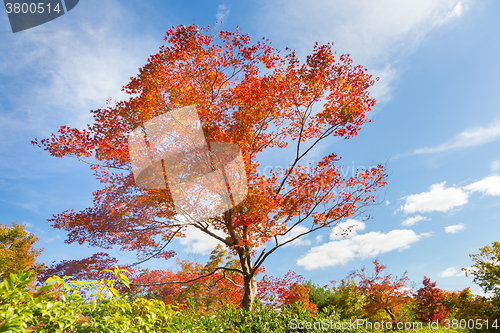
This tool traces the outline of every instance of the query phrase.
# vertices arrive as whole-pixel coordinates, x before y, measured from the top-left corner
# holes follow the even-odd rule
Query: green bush
[[[136,299],[130,302],[126,301],[127,295],[121,297],[113,286],[114,281],[104,280],[91,282],[73,281],[56,277],[47,280],[45,284],[35,292],[27,288],[31,281],[30,273],[20,272],[16,275],[12,274],[0,286],[0,332],[118,332],[157,332],[161,329],[168,328],[169,322],[179,314],[171,308],[165,306],[163,302],[155,300]],[[86,293],[90,293],[89,297],[85,297]]]
[[[278,309],[261,304],[257,299],[254,312],[247,312],[242,309],[236,309],[228,306],[215,315],[207,316],[194,312],[195,304],[191,304],[192,310],[180,311],[174,306],[167,306],[159,300],[139,298],[128,301],[128,295],[119,295],[112,280],[105,280],[89,282],[74,281],[69,278],[53,277],[37,290],[29,289],[32,278],[29,273],[18,272],[17,276],[12,274],[0,284],[0,332],[79,332],[173,332],[270,333],[307,332],[363,332],[382,331],[356,327],[356,323],[339,319],[334,307],[328,305],[314,317],[299,303],[282,307]],[[421,330],[409,330],[405,332],[464,332],[450,329],[423,329]],[[114,273],[124,284],[128,285],[128,278],[116,268]]]

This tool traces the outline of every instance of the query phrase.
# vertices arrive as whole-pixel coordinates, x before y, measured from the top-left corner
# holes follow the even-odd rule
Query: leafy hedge
[[[48,279],[44,285],[36,290],[29,289],[32,278],[29,273],[18,272],[17,276],[12,274],[0,284],[0,332],[120,332],[236,332],[240,333],[329,332],[368,332],[373,331],[364,327],[354,328],[356,324],[338,320],[332,309],[327,308],[314,317],[300,303],[275,309],[261,304],[257,301],[254,312],[246,312],[242,309],[226,308],[216,315],[204,316],[195,312],[193,303],[190,309],[180,311],[174,306],[167,306],[159,300],[150,300],[142,298],[128,300],[128,295],[119,295],[112,280],[105,280],[90,282],[74,281],[68,278],[55,277]],[[445,328],[439,330],[433,329],[417,330],[421,332],[464,332]],[[128,278],[116,269],[115,274],[124,284],[128,285]]]

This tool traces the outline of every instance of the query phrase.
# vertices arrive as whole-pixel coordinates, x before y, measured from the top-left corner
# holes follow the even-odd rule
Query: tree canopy
[[[473,281],[477,284],[486,292],[494,292],[497,297],[500,297],[500,242],[493,242],[491,246],[488,245],[478,250],[482,251],[478,254],[469,254],[473,261],[473,265],[469,268],[464,268],[461,270],[465,271],[466,275],[471,275],[474,277]]]
[[[20,270],[37,272],[44,265],[36,264],[36,258],[41,255],[43,249],[37,249],[32,246],[40,240],[40,239],[30,232],[25,231],[25,225],[14,222],[10,225],[4,225],[0,223],[0,280],[2,280],[10,275],[10,273],[15,274]]]
[[[383,166],[357,170],[350,178],[342,174],[338,156],[325,144],[334,138],[349,139],[356,136],[362,125],[370,121],[366,115],[376,103],[367,90],[376,82],[364,67],[353,65],[349,55],[336,56],[329,45],[316,45],[303,64],[291,49],[283,57],[267,40],[251,43],[250,37],[236,32],[220,32],[217,37],[202,28],[192,25],[174,27],[167,32],[165,40],[168,44],[155,53],[123,89],[131,98],[93,111],[95,123],[82,130],[63,126],[50,138],[32,141],[56,157],[72,156],[90,165],[96,176],[106,186],[94,193],[94,206],[78,212],[68,210],[56,215],[50,220],[54,227],[68,231],[67,243],[77,242],[107,249],[118,245],[123,251],[136,251],[142,261],[152,257],[170,259],[175,253],[166,247],[174,237],[184,237],[186,228],[195,228],[216,239],[238,258],[239,268],[218,266],[206,275],[227,272],[237,273],[242,277],[244,287],[243,306],[249,310],[257,293],[256,274],[268,256],[283,246],[319,229],[335,226],[338,222],[362,213],[364,208],[376,203],[375,191],[388,184]],[[133,175],[128,141],[130,133],[156,118],[190,106],[195,106],[208,148],[208,155],[213,156],[218,143],[231,143],[240,148],[248,192],[242,202],[216,216],[187,223],[179,214],[174,204],[172,188],[151,189],[140,187]],[[262,152],[282,150],[288,152],[265,173],[259,171]],[[313,153],[320,156],[306,167],[305,160]],[[299,225],[305,225],[308,230],[294,233]],[[180,282],[162,280],[156,284]]]

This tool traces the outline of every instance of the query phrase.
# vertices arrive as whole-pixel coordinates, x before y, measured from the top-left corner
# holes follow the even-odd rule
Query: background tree
[[[415,319],[416,319],[425,323],[438,321],[441,325],[444,319],[451,313],[444,304],[445,300],[445,295],[444,291],[436,287],[436,282],[431,282],[428,277],[424,277],[423,282],[423,287],[418,290],[414,295],[415,315]]]
[[[242,276],[244,286],[243,307],[249,311],[258,292],[255,275],[268,256],[283,246],[319,229],[334,226],[340,221],[362,213],[364,208],[375,203],[374,191],[387,184],[383,166],[359,170],[351,177],[343,177],[337,162],[341,158],[329,150],[306,169],[303,161],[323,143],[334,138],[348,139],[356,136],[362,125],[370,121],[366,116],[376,102],[367,91],[375,82],[362,66],[354,66],[348,55],[335,56],[329,45],[316,45],[303,65],[291,50],[283,57],[265,41],[252,44],[249,35],[222,31],[216,44],[214,36],[204,34],[204,29],[193,25],[175,27],[167,32],[165,39],[168,45],[162,47],[124,88],[130,99],[93,111],[95,123],[82,130],[61,126],[56,136],[33,142],[58,157],[71,156],[91,165],[97,178],[109,185],[94,193],[94,206],[80,212],[64,211],[50,220],[54,227],[69,231],[67,243],[77,242],[105,248],[120,246],[123,250],[136,251],[142,261],[152,257],[169,259],[174,254],[165,248],[174,237],[183,237],[187,227],[196,228],[223,243],[239,261],[239,268],[217,267],[206,275],[222,272],[236,272]],[[186,224],[177,214],[169,189],[150,190],[138,187],[132,174],[128,147],[128,134],[148,121],[166,112],[192,105],[196,106],[207,142],[231,142],[241,149],[248,182],[248,194],[243,202],[221,215],[204,221]],[[265,175],[258,172],[259,159],[263,152],[273,149],[287,149],[290,159],[280,158],[282,166],[273,168]],[[279,239],[301,225],[307,225],[307,230],[285,241]],[[157,284],[181,282],[161,280]],[[269,243],[258,251],[256,247]]]
[[[470,316],[474,316],[478,318],[489,318],[500,323],[500,242],[493,242],[490,246],[486,246],[478,250],[482,251],[478,254],[469,254],[473,261],[473,265],[468,268],[462,268],[466,275],[473,275],[473,281],[481,287],[485,293],[493,292],[493,295],[489,298],[477,296],[467,298],[470,304],[466,307],[467,311],[466,314]],[[466,298],[463,294],[462,298]],[[482,307],[480,304],[482,300]]]
[[[335,307],[336,314],[340,320],[354,320],[367,318],[367,316],[364,309],[368,302],[367,296],[361,293],[355,281],[351,279],[341,279],[340,284],[336,285],[336,281],[331,281],[334,285],[332,288],[334,295],[334,297],[331,304]]]
[[[36,274],[46,267],[44,263],[40,264],[36,264],[36,258],[41,255],[43,249],[37,249],[32,246],[40,240],[40,239],[30,232],[25,231],[25,225],[20,224],[16,221],[9,225],[4,225],[0,223],[0,281],[9,276],[10,273],[17,274],[18,270],[30,271]]]
[[[275,277],[264,275],[258,283],[259,289],[258,298],[276,308],[286,305],[295,304],[300,302],[311,314],[315,314],[317,311],[317,307],[314,303],[310,302],[309,294],[311,287],[304,283],[303,277],[290,270],[283,278]]]
[[[377,319],[385,319],[389,318],[392,322],[395,328],[398,321],[401,321],[407,313],[404,311],[405,305],[411,301],[410,297],[411,293],[407,286],[409,279],[406,275],[406,271],[400,279],[390,274],[381,277],[381,272],[387,267],[382,265],[376,260],[372,263],[376,266],[373,274],[367,276],[365,268],[351,273],[348,278],[354,280],[359,279],[356,288],[366,297],[367,302],[363,309],[366,316]]]
[[[494,292],[496,297],[500,297],[500,242],[493,242],[491,246],[487,246],[480,248],[481,254],[469,254],[473,261],[473,265],[469,268],[462,268],[466,275],[471,275],[474,277],[473,281],[483,289],[485,293]]]
[[[333,304],[335,298],[335,294],[330,291],[327,285],[323,287],[313,283],[312,281],[309,281],[304,284],[304,286],[310,288],[309,293],[309,300],[311,303],[316,305],[317,309],[321,312],[325,308]]]
[[[457,291],[453,292],[449,291],[444,291],[445,298],[443,303],[450,312],[450,317],[461,320],[467,320],[471,319],[475,320],[480,319],[482,322],[489,321],[490,325],[489,329],[477,330],[481,332],[492,331],[492,324],[500,325],[500,308],[496,302],[483,296],[472,294],[470,288],[466,288],[461,291]]]

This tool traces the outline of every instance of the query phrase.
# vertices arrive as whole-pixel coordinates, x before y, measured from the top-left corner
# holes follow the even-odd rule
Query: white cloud
[[[52,243],[55,240],[60,239],[60,237],[61,236],[57,235],[56,236],[48,238],[43,238],[43,242],[44,241],[48,243]]]
[[[390,64],[415,51],[426,36],[434,29],[462,15],[466,8],[466,1],[450,0],[382,0],[378,1],[364,0],[352,1],[330,0],[316,0],[313,6],[306,2],[294,0],[268,2],[262,9],[262,30],[266,32],[266,37],[282,40],[290,47],[297,50],[299,57],[309,54],[313,43],[317,41],[321,44],[334,41],[337,54],[350,53],[355,63],[359,63],[369,68],[370,73],[375,73],[382,78],[375,86],[373,94],[377,100],[385,100],[390,92],[391,83],[397,77],[395,69],[391,68]]]
[[[310,230],[304,226],[299,225],[295,227],[292,230],[284,236],[277,236],[279,244],[281,244],[295,237],[300,234],[304,233]],[[301,237],[285,245],[284,247],[291,246],[296,246],[311,245],[311,242],[304,236]]]
[[[370,74],[372,74],[374,78],[378,77],[379,79],[369,90],[371,95],[375,97],[378,103],[383,103],[389,101],[392,97],[391,93],[392,89],[391,83],[397,78],[397,70],[389,65],[387,65],[382,69],[378,69],[370,70]]]
[[[344,238],[351,238],[356,235],[358,231],[365,230],[366,226],[363,222],[353,219],[349,219],[344,222],[340,222],[335,226],[330,235],[330,240],[340,240]]]
[[[456,225],[452,225],[445,227],[444,228],[446,233],[457,233],[459,231],[463,230],[465,227],[465,225],[461,223],[460,223]]]
[[[477,128],[473,130],[467,130],[462,132],[446,142],[437,146],[415,149],[411,155],[420,154],[428,154],[441,152],[456,149],[471,147],[485,144],[500,139],[500,121],[497,120],[496,122],[487,127]]]
[[[450,15],[450,18],[456,16],[456,17],[460,17],[464,11],[464,7],[460,1],[455,7]]]
[[[437,276],[444,278],[455,276],[459,276],[461,274],[457,274],[457,270],[453,267],[449,267],[451,268],[448,268],[442,272],[437,274],[439,275]]]
[[[491,170],[494,172],[500,170],[500,158],[492,162],[491,166]]]
[[[390,205],[390,201],[388,199],[386,202],[386,206]]]
[[[416,224],[416,223],[420,221],[429,220],[429,218],[421,216],[422,215],[415,215],[417,216],[408,218],[402,222],[402,225],[407,226],[412,226]]]
[[[428,192],[423,192],[419,194],[410,195],[405,197],[406,201],[405,205],[399,208],[406,213],[415,213],[420,212],[422,213],[436,211],[446,212],[455,207],[462,206],[468,202],[468,193],[459,188],[444,188],[446,182],[441,182],[443,183],[434,184],[430,187]]]
[[[199,253],[203,255],[209,254],[218,244],[225,245],[220,242],[211,236],[190,225],[184,233],[185,237],[180,239],[180,244],[185,246],[185,251],[191,253]],[[209,228],[210,231],[221,237],[225,237],[223,232]]]
[[[360,258],[362,259],[371,257],[375,257],[380,254],[396,250],[401,251],[408,248],[413,243],[428,235],[418,235],[412,230],[402,229],[404,230],[393,230],[387,233],[375,232],[371,232],[361,235],[355,234],[347,238],[336,241],[332,241],[316,247],[311,248],[306,254],[297,260],[297,265],[302,266],[307,270],[311,270],[339,265],[344,265],[353,260]],[[337,235],[333,235],[332,239],[338,239]]]
[[[219,5],[217,10],[216,17],[217,22],[218,20],[218,25],[222,24],[221,23],[221,22],[225,23],[225,21],[229,15],[230,11],[230,9],[226,7],[223,3],[222,5]]]
[[[32,224],[32,223],[24,221],[24,222],[21,223],[24,224],[26,227],[31,228],[35,226]]]
[[[481,192],[486,195],[491,195],[496,196],[500,195],[500,175],[491,175],[479,181],[473,183],[464,187],[464,189],[469,191],[476,192]]]
[[[316,237],[316,241],[318,244],[322,242],[323,240],[323,235],[317,235]]]

